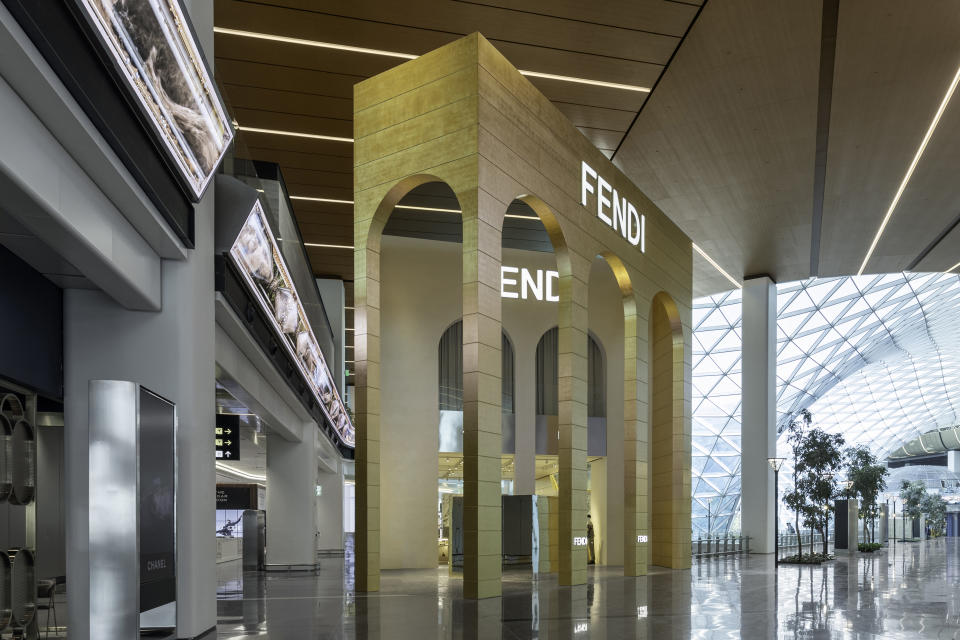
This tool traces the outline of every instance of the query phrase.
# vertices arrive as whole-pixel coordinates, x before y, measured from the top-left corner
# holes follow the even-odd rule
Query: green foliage
[[[827,547],[826,531],[833,508],[831,501],[837,494],[835,476],[843,465],[844,457],[843,449],[844,439],[840,434],[830,434],[818,428],[811,428],[813,417],[809,410],[804,410],[789,424],[787,441],[791,448],[794,466],[793,478],[794,482],[793,490],[785,494],[784,501],[796,514],[798,533],[801,519],[804,525],[823,534],[823,555],[826,555]],[[802,544],[798,556],[803,556]]]
[[[940,494],[936,493],[927,493],[921,501],[920,510],[927,515],[927,523],[930,527],[932,535],[935,537],[941,535],[945,528],[945,520],[947,504]]]
[[[804,408],[798,416],[791,420],[787,428],[787,441],[791,449],[793,460],[793,490],[784,494],[784,501],[795,514],[795,525],[798,535],[800,531],[800,520],[806,504],[806,497],[800,486],[799,478],[800,474],[800,453],[805,436],[812,423],[812,414]],[[799,557],[803,555],[803,544],[799,541]]]
[[[802,555],[796,554],[784,558],[780,560],[779,564],[820,564],[825,561],[834,560],[833,556],[823,553],[811,553]]]
[[[878,543],[859,543],[858,546],[858,551],[866,553],[871,553],[876,551],[882,548],[882,544]]]
[[[864,519],[864,530],[866,534],[866,522],[879,517],[879,508],[878,499],[886,484],[886,477],[890,474],[887,469],[867,447],[861,445],[847,449],[846,456],[848,460],[847,477],[853,484],[848,493],[853,497],[857,497],[860,503],[859,510],[860,517]]]
[[[834,510],[832,500],[838,495],[836,477],[844,462],[843,447],[845,441],[841,434],[830,434],[818,428],[814,428],[807,433],[800,449],[798,461],[801,467],[799,478],[799,488],[805,498],[805,504],[802,510],[804,522],[807,526],[820,532],[823,536],[823,554],[826,554],[827,546],[826,532],[831,514]]]
[[[901,483],[900,497],[903,502],[903,513],[908,517],[912,519],[920,518],[923,512],[922,504],[927,494],[925,484],[919,481],[910,482],[905,480]]]

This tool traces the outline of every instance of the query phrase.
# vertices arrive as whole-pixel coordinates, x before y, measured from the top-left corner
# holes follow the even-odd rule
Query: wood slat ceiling
[[[418,55],[448,43],[468,33],[480,31],[520,69],[652,88],[699,10],[699,1],[643,0],[595,3],[531,0],[424,0],[413,4],[363,0],[357,2],[301,0],[215,0],[216,27]],[[215,40],[216,76],[234,117],[241,126],[352,138],[352,86],[359,81],[402,63],[403,59],[217,33]],[[240,156],[279,163],[291,196],[352,200],[352,144],[248,132],[240,132],[237,149]],[[531,77],[531,81],[604,153],[611,156],[646,99],[647,93]],[[352,245],[352,206],[293,199],[295,212],[306,243]],[[308,248],[315,274],[353,280],[353,258],[347,249]]]
[[[473,2],[462,0],[423,0],[413,3],[328,0],[215,0],[216,27],[419,55],[479,30],[519,69],[615,83],[653,87],[700,9],[700,2],[672,0],[627,0],[593,3],[569,0],[493,0]],[[402,59],[248,38],[219,33],[215,37],[216,77],[232,114],[241,126],[352,138],[352,88],[355,83],[402,63]],[[292,200],[304,242],[350,246],[354,242],[352,205],[303,200],[296,197],[352,200],[352,144],[249,132],[241,132],[236,143],[238,156],[279,163]],[[646,100],[647,93],[531,77],[531,81],[608,157],[612,155]],[[353,256],[350,250],[307,247],[315,275],[343,279],[346,283],[346,327],[353,327]],[[352,332],[347,334],[347,369],[353,359]],[[519,221],[517,234],[525,233]]]

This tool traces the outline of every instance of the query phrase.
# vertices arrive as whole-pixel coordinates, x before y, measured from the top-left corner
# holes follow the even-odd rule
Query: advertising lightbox
[[[355,445],[355,431],[318,343],[259,201],[257,200],[230,251],[230,256],[265,313],[281,342],[295,361],[323,412],[335,429],[342,443],[352,449]]]
[[[190,197],[196,202],[201,198],[233,138],[233,129],[180,0],[72,0],[86,22],[90,33],[106,56],[127,95],[140,113]]]

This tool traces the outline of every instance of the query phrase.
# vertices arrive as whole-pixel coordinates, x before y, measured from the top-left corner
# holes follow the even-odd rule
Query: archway
[[[655,565],[673,568],[688,568],[690,564],[690,519],[691,515],[689,446],[685,441],[683,420],[684,382],[683,376],[684,356],[683,330],[677,306],[668,294],[660,292],[652,300],[649,318],[649,412],[650,434],[649,454],[650,464],[649,492],[651,509],[650,514],[650,562]]]
[[[463,314],[462,289],[462,209],[457,191],[433,175],[420,175],[405,179],[387,191],[369,219],[357,226],[361,232],[366,224],[366,235],[358,238],[355,254],[355,344],[357,441],[356,456],[356,577],[358,590],[377,591],[382,568],[436,568],[436,500],[437,430],[430,426],[436,415],[436,339],[446,325]],[[449,236],[445,238],[428,237],[417,232],[425,230]],[[436,250],[421,252],[416,244],[425,242]],[[358,203],[358,219],[364,208]],[[381,325],[381,316],[391,320]]]

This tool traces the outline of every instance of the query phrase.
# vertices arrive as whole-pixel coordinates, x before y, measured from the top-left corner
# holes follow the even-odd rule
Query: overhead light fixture
[[[637,92],[649,93],[652,89],[642,86],[618,83],[588,79],[576,77],[523,70],[518,71],[525,76],[589,85]]]
[[[958,263],[954,265],[945,272],[948,273],[952,272],[959,267],[960,267],[960,262],[958,262]]]
[[[341,137],[317,134],[310,133],[279,130],[261,128],[238,125],[237,129],[244,132],[296,137],[336,142],[353,143],[353,138]]]
[[[278,35],[219,27],[214,27],[214,32],[222,34],[318,48],[336,50],[410,60],[420,57],[412,54],[319,41]],[[649,93],[652,89],[642,86],[595,80],[584,78],[525,70],[517,70],[525,76],[616,89],[638,92]]]
[[[712,265],[718,271],[737,288],[742,288],[742,284],[737,281],[694,242],[692,244],[693,249]]]
[[[395,205],[395,209],[446,213],[457,214],[462,214],[462,210],[458,209],[453,209],[432,207],[409,205]],[[312,201],[335,204],[354,204],[354,200],[349,200],[328,198],[292,195],[288,197],[292,200]],[[509,218],[531,220],[540,220],[539,216],[533,215],[534,216],[515,214],[505,214],[505,218]]]
[[[334,204],[354,204],[353,200],[338,199],[317,197],[299,196],[288,196],[292,200],[297,200],[318,202]]]
[[[263,482],[266,482],[267,478],[265,476],[261,476],[244,471],[218,461],[215,464],[217,470],[227,473],[235,475],[242,478]]]
[[[960,66],[956,72],[908,168],[882,221],[880,226],[858,271],[857,276],[862,275],[904,191],[922,155],[954,93],[960,79]]]
[[[420,56],[415,55],[370,48],[361,47],[331,43],[313,40],[290,37],[271,34],[219,27],[214,27],[214,33],[278,42],[297,45],[375,55],[411,60]]]
[[[430,207],[407,205],[401,205],[395,205],[395,209],[412,210],[432,212],[452,213],[461,214],[463,210],[457,209],[453,209]]]
[[[354,245],[340,245],[332,244],[310,243],[305,242],[303,246],[310,247],[320,248],[339,249],[347,249],[351,250],[354,249]]]

